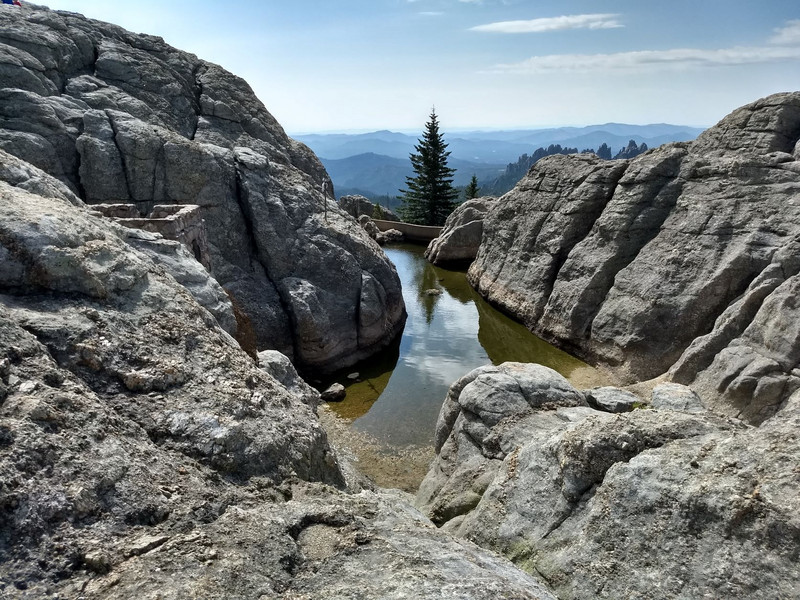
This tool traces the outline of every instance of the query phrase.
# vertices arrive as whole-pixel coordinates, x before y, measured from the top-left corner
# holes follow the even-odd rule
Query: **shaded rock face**
[[[326,198],[326,171],[308,148],[288,138],[244,81],[218,67],[166,45],[160,38],[135,34],[70,13],[61,13],[25,6],[0,10],[0,42],[4,55],[0,85],[0,148],[55,176],[86,203],[133,203],[144,213],[157,204],[198,204],[206,223],[213,274],[243,314],[259,349],[272,348],[291,356],[300,367],[331,370],[356,362],[389,342],[402,325],[405,315],[399,281],[393,267],[369,237]]]
[[[774,414],[776,407],[800,386],[797,374],[800,314],[792,299],[799,284],[798,244],[800,239],[800,92],[774,95],[739,109],[691,143],[666,145],[631,160],[608,162],[586,155],[550,157],[536,164],[518,186],[489,211],[484,224],[484,241],[469,272],[469,279],[482,295],[523,321],[532,331],[589,359],[609,365],[631,380],[652,378],[672,368],[672,379],[695,386],[714,407],[757,423]]]
[[[272,352],[260,353],[260,369],[198,301],[125,230],[84,208],[63,183],[3,153],[2,170],[16,172],[15,186],[0,181],[0,572],[0,595],[4,598],[305,598],[500,598],[554,600],[541,583],[498,556],[438,530],[401,495],[384,492],[346,493],[342,471],[313,410],[319,396],[301,381],[286,357]]]
[[[371,202],[368,198],[360,195],[348,195],[339,198],[338,203],[339,207],[357,220],[361,215],[365,215],[371,218],[376,218],[388,221],[400,221],[400,218],[390,209]]]
[[[668,384],[655,388],[652,402],[668,409],[638,409],[620,415],[602,412],[583,406],[582,395],[557,374],[538,365],[506,364],[474,371],[452,386],[437,425],[437,456],[417,496],[417,505],[444,529],[510,556],[521,567],[544,577],[560,599],[618,599],[796,597],[800,589],[800,576],[795,565],[800,551],[800,485],[796,472],[800,451],[796,442],[800,416],[800,392],[794,394],[780,413],[757,428],[716,416],[696,405],[697,397],[684,386]],[[612,388],[603,388],[607,400],[614,394]],[[621,401],[628,394],[618,389]]]
[[[458,206],[455,210],[447,219],[440,235],[429,243],[424,255],[429,261],[438,266],[472,262],[475,258],[482,240],[484,219],[495,198],[490,197],[469,200]]]

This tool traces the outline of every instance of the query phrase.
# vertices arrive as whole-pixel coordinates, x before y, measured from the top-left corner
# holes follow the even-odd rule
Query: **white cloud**
[[[432,17],[437,16],[441,16],[445,14],[443,11],[425,11],[418,13],[422,16],[430,16]]]
[[[775,35],[770,39],[770,43],[778,45],[800,45],[800,20],[791,20],[786,22],[786,26],[775,29]]]
[[[791,61],[800,59],[800,47],[734,47],[725,49],[710,50],[696,49],[677,49],[650,51],[641,51],[607,54],[572,54],[537,56],[518,63],[497,65],[488,71],[496,73],[540,73],[558,71],[583,71],[651,69],[663,67],[698,67],[731,66]]]
[[[537,33],[576,29],[606,29],[623,27],[616,14],[585,14],[581,15],[566,15],[557,17],[536,19],[498,22],[472,27],[472,31],[512,34],[519,33]]]

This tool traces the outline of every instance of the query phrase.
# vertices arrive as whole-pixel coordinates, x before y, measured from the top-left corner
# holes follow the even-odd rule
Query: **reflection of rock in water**
[[[429,267],[434,273],[441,286],[445,288],[449,295],[462,304],[467,304],[474,301],[479,297],[470,285],[467,280],[465,271],[453,271],[434,266],[426,262]]]
[[[479,314],[479,325],[478,340],[487,353],[493,364],[497,365],[507,361],[538,363],[556,370],[567,378],[571,378],[575,370],[585,368],[586,364],[535,336],[521,324],[514,321],[493,308],[483,300],[476,299],[475,303]]]
[[[343,401],[329,405],[330,409],[341,418],[352,420],[356,419],[366,414],[387,386],[399,359],[400,347],[402,335],[398,335],[396,339],[388,348],[369,360],[358,365],[360,377],[359,382],[347,378],[347,374],[351,373],[353,369],[348,369],[344,372],[338,374],[336,380],[344,385],[346,389],[346,396]]]

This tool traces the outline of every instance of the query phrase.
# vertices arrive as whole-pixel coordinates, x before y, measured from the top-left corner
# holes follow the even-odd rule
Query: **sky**
[[[290,134],[381,130],[420,132],[434,106],[443,130],[533,128],[618,122],[637,124],[664,123],[708,127],[737,107],[775,92],[800,90],[800,2],[796,0],[139,0],[133,3],[103,0],[39,0],[40,4],[115,23],[133,31],[159,35],[172,45],[220,65],[246,79],[264,104]]]

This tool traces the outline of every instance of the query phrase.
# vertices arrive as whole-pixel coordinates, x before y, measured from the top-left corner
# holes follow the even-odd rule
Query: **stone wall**
[[[200,207],[196,205],[156,205],[149,213],[141,214],[135,205],[127,204],[94,204],[92,208],[107,217],[114,218],[116,222],[124,226],[160,234],[165,238],[181,242],[205,268],[211,272],[211,259],[208,247],[208,240],[204,221],[201,215]]]

